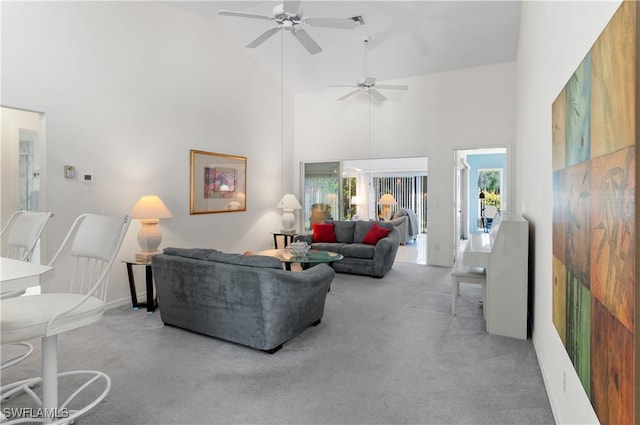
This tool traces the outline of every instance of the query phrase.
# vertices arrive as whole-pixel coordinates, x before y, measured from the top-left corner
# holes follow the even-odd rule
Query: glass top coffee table
[[[336,253],[327,251],[315,250],[310,250],[303,256],[294,256],[290,254],[290,252],[285,249],[270,249],[258,252],[257,255],[262,255],[274,257],[281,261],[284,265],[286,270],[291,271],[291,263],[299,263],[304,270],[314,265],[324,263],[330,263],[344,259],[343,255]]]

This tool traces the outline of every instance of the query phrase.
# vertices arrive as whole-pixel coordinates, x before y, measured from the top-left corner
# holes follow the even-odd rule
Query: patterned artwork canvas
[[[639,394],[634,394],[636,352],[635,311],[636,238],[635,225],[636,162],[638,113],[638,70],[636,66],[639,45],[637,27],[639,10],[636,1],[624,1],[591,49],[580,64],[552,105],[553,201],[553,292],[552,320],[599,419],[602,424],[634,424],[634,406]]]

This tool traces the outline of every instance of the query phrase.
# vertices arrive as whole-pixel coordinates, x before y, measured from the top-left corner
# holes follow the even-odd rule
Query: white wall
[[[47,144],[47,208],[55,213],[53,224],[47,230],[46,258],[50,257],[76,216],[85,212],[119,215],[127,214],[140,196],[153,193],[160,195],[175,217],[161,221],[162,246],[212,247],[231,252],[269,248],[273,240],[269,232],[280,228],[280,211],[274,207],[282,196],[281,89],[278,79],[252,62],[243,48],[234,46],[211,21],[156,2],[10,2],[2,4],[2,105],[45,112]],[[189,149],[197,149],[248,157],[247,211],[221,214],[189,215]],[[110,300],[128,299],[128,288],[124,264],[116,263],[112,272]],[[132,258],[139,249],[135,238],[140,224],[134,220],[120,253],[120,259]],[[62,177],[64,164],[74,165],[78,171],[92,171],[95,182],[88,185]],[[292,116],[288,116],[287,135],[292,136]],[[138,290],[145,290],[141,274],[138,278]],[[287,93],[289,105],[294,99]]]
[[[535,307],[533,340],[557,422],[564,424],[590,424],[598,421],[552,322],[552,214],[551,105],[611,17],[619,5],[618,1],[606,2],[523,2],[518,61],[518,105],[517,206],[530,221],[532,230],[535,266],[533,272],[535,277],[534,302]],[[563,370],[567,375],[566,394],[563,390]]]
[[[410,86],[408,91],[384,91],[387,101],[383,103],[368,102],[368,95],[361,93],[341,102],[335,100],[347,91],[335,88],[316,93],[297,94],[295,102],[295,161],[313,161],[422,156],[427,156],[429,165],[428,264],[450,266],[453,260],[454,172],[453,150],[480,147],[511,147],[515,142],[516,132],[515,63],[500,64],[393,81]],[[369,129],[372,133],[369,146]]]

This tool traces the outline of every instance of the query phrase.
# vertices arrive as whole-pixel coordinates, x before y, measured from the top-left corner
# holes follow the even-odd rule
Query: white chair
[[[111,387],[110,378],[102,372],[85,370],[57,373],[57,335],[98,321],[104,314],[109,274],[130,223],[130,217],[114,217],[84,214],[77,218],[49,265],[56,266],[65,258],[72,260],[73,265],[69,279],[69,292],[44,294],[5,299],[1,300],[0,325],[0,338],[2,343],[12,343],[40,337],[42,341],[42,376],[6,385],[0,389],[1,399],[7,399],[22,391],[27,392],[44,413],[56,412],[64,414],[64,418],[45,418],[44,422],[57,424],[72,422],[95,406],[106,397]],[[87,375],[87,380],[62,403],[58,403],[58,378],[78,375]],[[104,380],[105,390],[86,406],[77,409],[70,404],[81,392],[100,379]],[[30,388],[42,382],[42,400]],[[25,422],[18,418],[6,424]],[[61,277],[56,269],[56,281]],[[42,421],[41,417],[30,421]]]
[[[482,289],[483,299],[483,313],[486,319],[486,272],[485,268],[469,266],[463,264],[463,256],[468,241],[464,241],[459,244],[456,259],[451,274],[451,281],[452,285],[451,292],[451,313],[454,317],[456,314],[456,310],[457,298],[460,294],[460,283],[468,283],[480,285]]]
[[[453,271],[451,272],[452,282],[451,314],[455,316],[456,314],[456,306],[457,298],[460,293],[460,283],[466,283],[477,284],[482,287],[483,297],[483,308],[486,317],[486,309],[484,309],[486,298],[486,272],[484,268],[467,266],[463,265],[461,259],[459,259],[455,262]]]
[[[5,225],[0,232],[0,236],[2,249],[2,256],[15,259],[22,261],[31,261],[33,253],[43,231],[48,221],[54,214],[50,212],[32,212],[19,210],[13,213]],[[33,346],[26,342],[18,342],[10,345],[21,346],[27,348],[25,352],[9,359],[3,359],[0,369],[1,370],[16,364],[28,357],[33,351]],[[26,292],[23,290],[0,292],[0,299],[15,297],[20,296]]]
[[[2,256],[17,259],[23,261],[30,261],[38,241],[48,221],[54,214],[50,212],[33,212],[20,210],[13,213],[8,221],[0,233],[2,240]]]

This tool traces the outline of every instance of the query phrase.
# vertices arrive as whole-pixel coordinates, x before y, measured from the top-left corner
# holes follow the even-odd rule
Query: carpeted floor
[[[109,311],[99,323],[61,335],[58,341],[60,371],[75,369],[98,369],[111,376],[113,387],[105,400],[76,424],[263,424],[554,424],[553,418],[532,342],[490,335],[484,332],[480,289],[463,284],[456,317],[450,316],[450,290],[449,269],[397,262],[384,279],[337,274],[328,295],[322,323],[305,331],[285,344],[283,349],[273,355],[223,341],[163,325],[158,311],[153,316],[126,308]],[[40,342],[35,340],[36,351],[28,360],[3,372],[2,384],[38,373],[40,368]],[[26,405],[24,397],[16,397],[2,407]],[[64,382],[61,392],[69,385]]]

